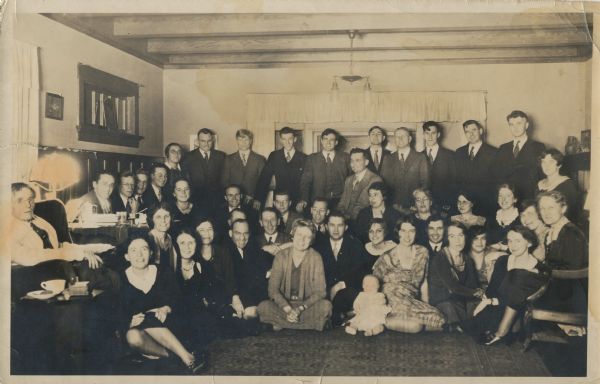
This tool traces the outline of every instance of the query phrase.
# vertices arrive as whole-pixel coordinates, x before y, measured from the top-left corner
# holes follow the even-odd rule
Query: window
[[[78,139],[83,141],[132,147],[139,147],[139,141],[144,138],[139,135],[139,85],[135,83],[80,63],[78,69],[80,89],[80,125],[78,129]]]

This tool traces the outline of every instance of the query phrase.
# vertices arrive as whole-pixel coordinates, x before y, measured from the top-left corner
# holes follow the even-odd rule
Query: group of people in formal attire
[[[215,133],[205,127],[197,132],[198,147],[184,154],[183,146],[173,142],[165,147],[165,163],[115,176],[103,171],[96,175],[92,190],[68,210],[70,221],[81,217],[84,202],[97,206],[96,212],[146,212],[150,232],[131,235],[121,247],[126,264],[119,270],[121,284],[118,293],[123,333],[129,346],[151,359],[176,355],[189,368],[197,371],[201,359],[192,352],[207,343],[207,336],[236,337],[251,335],[265,330],[298,329],[321,330],[342,325],[349,334],[377,335],[386,329],[413,333],[425,331],[471,332],[489,346],[510,339],[517,328],[527,297],[547,282],[550,269],[578,269],[587,265],[587,238],[578,226],[582,197],[575,181],[561,174],[564,156],[529,137],[529,118],[524,112],[514,110],[506,119],[513,139],[497,148],[485,143],[483,124],[472,119],[463,123],[467,144],[453,151],[440,145],[444,126],[431,120],[423,124],[425,150],[415,151],[413,131],[402,126],[389,133],[378,125],[368,129],[369,147],[344,153],[338,147],[340,136],[334,129],[325,129],[320,136],[320,151],[307,155],[296,148],[297,132],[286,126],[278,132],[281,147],[266,158],[252,150],[253,133],[243,128],[236,133],[237,151],[228,155],[214,148]],[[32,266],[45,259],[86,260],[98,267],[103,260],[93,252],[72,245],[59,252],[59,244],[44,241],[25,224],[13,255],[13,263]],[[574,281],[567,284],[550,284],[542,300],[547,307],[587,308],[587,294],[584,282]],[[31,213],[35,192],[24,183],[13,184],[13,216],[24,222],[44,221]],[[52,241],[52,227],[42,223],[44,228]],[[394,153],[387,149],[388,140],[393,141]]]

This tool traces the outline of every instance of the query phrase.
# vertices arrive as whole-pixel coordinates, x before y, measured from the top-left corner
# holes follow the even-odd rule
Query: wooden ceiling
[[[163,68],[261,68],[349,63],[351,53],[349,31],[355,31],[353,58],[355,62],[514,63],[578,61],[590,59],[592,50],[591,33],[591,15],[582,13],[458,14],[409,13],[369,14],[196,14],[142,15],[116,14],[61,14],[53,13],[46,16],[140,58]]]

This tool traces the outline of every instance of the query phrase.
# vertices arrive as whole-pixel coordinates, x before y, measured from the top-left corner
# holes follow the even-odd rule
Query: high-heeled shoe
[[[485,346],[490,346],[502,344],[508,344],[510,341],[510,337],[508,337],[508,335],[501,336],[497,336],[495,333],[490,335],[484,343]]]

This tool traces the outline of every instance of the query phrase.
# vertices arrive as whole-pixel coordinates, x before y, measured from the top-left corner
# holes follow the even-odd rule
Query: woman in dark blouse
[[[173,271],[175,270],[177,261],[176,253],[174,251],[172,239],[169,233],[172,222],[171,208],[168,203],[162,202],[152,208],[148,214],[148,223],[150,228],[149,235],[150,246],[152,250],[153,256],[152,263],[165,267],[169,267]]]
[[[152,251],[147,238],[134,236],[128,241],[125,259],[131,264],[122,274],[121,290],[119,296],[122,321],[126,339],[129,346],[150,358],[168,357],[172,354],[176,355],[190,371],[195,373],[202,369],[204,362],[194,356],[180,341],[174,332],[175,323],[174,316],[179,309],[176,305],[179,293],[172,272],[166,268],[162,268],[150,263]]]
[[[542,219],[550,228],[546,236],[546,254],[545,261],[550,269],[576,270],[588,266],[588,242],[585,235],[577,226],[570,222],[565,215],[568,209],[565,196],[557,191],[541,192],[537,199],[538,208]],[[585,280],[560,280],[552,279],[545,294],[538,304],[544,308],[574,312],[585,312],[587,308],[587,284]]]
[[[202,213],[198,205],[191,202],[191,190],[189,182],[186,178],[179,178],[173,182],[173,194],[174,200],[171,205],[172,219],[172,223],[170,232],[172,236],[178,234],[182,228],[192,228],[195,223],[202,215]]]
[[[368,187],[369,201],[369,207],[363,208],[358,215],[353,230],[356,236],[364,243],[368,243],[370,239],[368,233],[371,221],[375,218],[383,219],[390,230],[386,235],[385,240],[389,240],[398,241],[397,236],[393,229],[397,221],[401,217],[401,213],[386,203],[388,192],[386,185],[382,182],[374,182]]]
[[[414,213],[413,216],[416,229],[417,230],[415,242],[420,245],[427,246],[429,238],[428,237],[428,219],[433,215],[432,210],[433,202],[431,193],[428,189],[417,188],[412,193]]]
[[[494,249],[504,251],[508,249],[506,242],[506,235],[511,229],[520,224],[519,212],[516,206],[518,201],[514,186],[510,184],[500,184],[497,190],[497,200],[499,209],[494,217],[491,217],[486,220],[487,243]]]
[[[464,251],[466,240],[466,228],[462,223],[453,222],[447,226],[446,235],[446,245],[440,252],[436,253],[431,262],[428,279],[429,289],[429,302],[441,311],[446,317],[448,330],[459,329],[459,323],[472,316],[473,311],[483,295],[483,291],[478,285],[477,272],[473,261]]]
[[[580,214],[581,205],[580,202],[580,194],[579,189],[575,181],[566,176],[560,174],[561,169],[564,161],[564,157],[561,152],[555,149],[547,149],[541,153],[539,160],[540,166],[546,177],[538,182],[537,187],[537,192],[557,191],[561,193],[565,198],[567,206],[567,211],[565,215],[571,222],[577,222]]]

